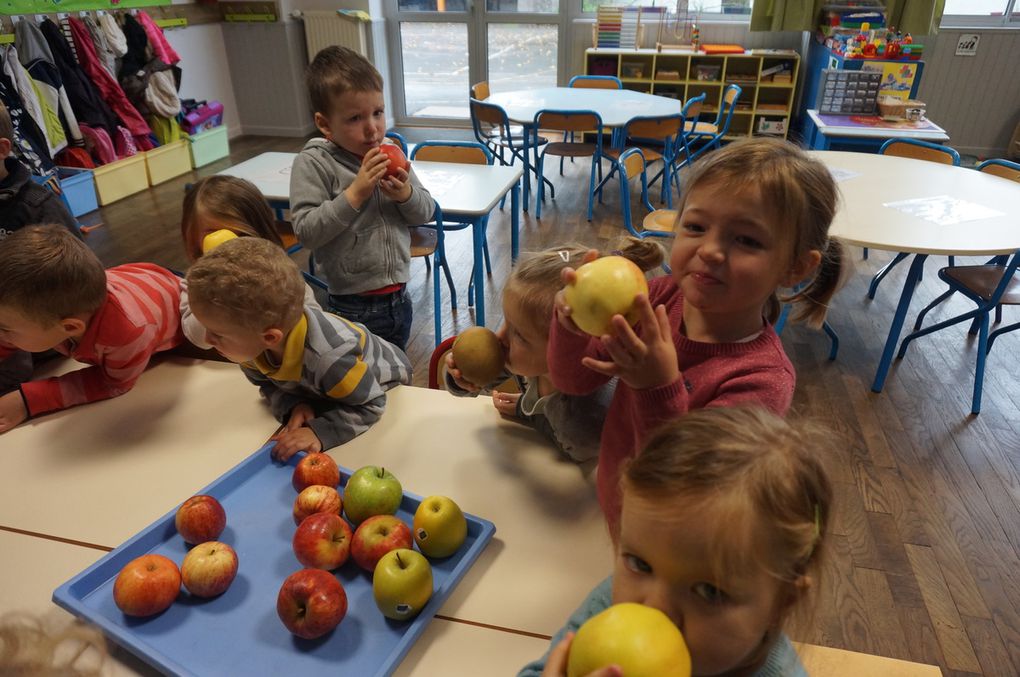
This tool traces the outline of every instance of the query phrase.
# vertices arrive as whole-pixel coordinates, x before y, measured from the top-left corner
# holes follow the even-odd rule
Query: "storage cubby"
[[[717,115],[724,87],[729,84],[738,84],[742,90],[726,139],[734,139],[756,134],[787,137],[799,66],[799,56],[795,51],[752,50],[743,54],[713,55],[690,51],[639,49],[586,49],[585,72],[592,75],[617,75],[628,89],[674,98],[680,103],[705,92],[706,98],[702,111],[701,120],[712,121]]]

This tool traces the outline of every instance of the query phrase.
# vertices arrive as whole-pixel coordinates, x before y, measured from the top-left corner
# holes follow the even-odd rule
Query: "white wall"
[[[226,54],[221,24],[216,23],[164,30],[167,39],[181,57],[182,79],[180,97],[201,100],[218,100],[224,105],[224,123],[228,128],[228,134],[232,137],[243,133],[237,104],[233,89],[233,82]]]

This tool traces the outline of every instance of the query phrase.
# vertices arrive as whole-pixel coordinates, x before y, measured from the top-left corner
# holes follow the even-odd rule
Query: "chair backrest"
[[[394,141],[401,149],[406,156],[408,152],[408,145],[405,137],[396,131],[388,130],[385,134],[386,137]]]
[[[683,127],[683,117],[679,114],[666,116],[654,117],[634,117],[626,123],[625,134],[627,138],[664,139],[670,138],[676,135]]]
[[[692,122],[697,120],[701,113],[705,101],[707,97],[707,93],[703,93],[686,101],[681,111],[681,115],[685,122]]]
[[[617,76],[601,75],[578,75],[572,77],[568,83],[568,87],[573,88],[614,89],[623,89],[622,81]]]
[[[618,160],[622,174],[628,180],[643,173],[647,164],[643,152],[638,148],[629,148],[620,155]]]
[[[990,159],[983,162],[975,168],[979,171],[995,175],[1013,181],[1020,182],[1020,164],[1011,161],[1000,159]]]
[[[724,90],[716,121],[719,136],[725,135],[728,131],[736,105],[742,92],[742,88],[738,85],[734,84],[729,84]]]
[[[471,86],[470,91],[470,98],[481,100],[485,100],[489,98],[490,94],[490,89],[487,81],[481,81]]]
[[[601,136],[603,125],[601,117],[596,111],[577,111],[544,109],[537,112],[534,119],[537,129],[571,132],[595,131]]]
[[[960,166],[960,157],[957,151],[949,147],[925,141],[907,138],[893,138],[886,141],[880,148],[880,154],[916,159],[956,166]]]
[[[487,103],[472,97],[469,102],[472,127],[475,138],[480,144],[485,144],[488,139],[488,133],[494,128],[505,138],[511,143],[509,120],[504,109],[498,105]]]
[[[483,144],[467,141],[424,141],[415,146],[410,156],[412,160],[419,160],[437,162],[447,162],[469,164],[489,165],[493,164],[493,157],[490,151]]]

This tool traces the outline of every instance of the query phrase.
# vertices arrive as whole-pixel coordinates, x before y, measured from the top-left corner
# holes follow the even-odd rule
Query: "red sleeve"
[[[568,395],[584,395],[592,392],[609,381],[609,377],[589,369],[581,364],[582,357],[589,356],[603,361],[608,357],[601,348],[599,339],[585,335],[578,335],[562,327],[554,312],[551,323],[547,352],[547,362],[550,378],[557,390]]]

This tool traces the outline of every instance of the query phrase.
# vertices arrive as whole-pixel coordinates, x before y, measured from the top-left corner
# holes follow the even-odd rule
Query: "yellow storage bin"
[[[133,156],[95,168],[93,173],[99,204],[106,205],[146,189],[149,187],[145,169],[146,158],[144,152]]]
[[[181,175],[191,170],[191,161],[187,139],[181,139],[144,153],[148,176],[149,184],[154,186],[170,179]]]

